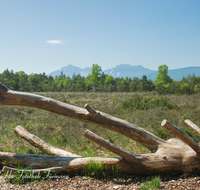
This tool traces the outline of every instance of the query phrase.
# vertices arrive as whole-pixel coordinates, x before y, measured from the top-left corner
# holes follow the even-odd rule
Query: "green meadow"
[[[89,140],[83,136],[84,132],[88,129],[118,146],[134,153],[146,153],[150,152],[146,148],[129,138],[117,133],[98,126],[82,122],[40,109],[30,107],[14,106],[4,106],[0,105],[0,131],[1,135],[0,140],[0,151],[7,152],[34,154],[45,154],[33,146],[14,133],[14,128],[18,125],[22,126],[31,133],[54,146],[84,156],[95,156],[110,157],[117,156]],[[184,124],[184,120],[188,119],[192,121],[197,125],[200,126],[200,119],[199,115],[200,107],[200,94],[184,95],[159,95],[155,92],[139,93],[118,92],[114,93],[88,93],[56,92],[42,92],[37,94],[55,99],[71,105],[82,107],[87,103],[93,108],[116,117],[130,122],[139,126],[164,139],[174,138],[174,136],[170,134],[163,128],[160,125],[163,119],[167,119],[171,123],[187,133],[195,140],[199,142],[200,136]]]

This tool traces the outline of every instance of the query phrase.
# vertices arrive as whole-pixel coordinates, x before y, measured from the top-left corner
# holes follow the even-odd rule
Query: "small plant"
[[[98,164],[94,162],[96,161],[92,160],[85,166],[85,167],[82,172],[84,175],[92,177],[101,178],[99,177],[104,177],[106,176],[105,165],[102,163]]]
[[[112,166],[111,171],[111,173],[113,177],[118,177],[116,176],[120,174],[118,173],[120,168],[121,168],[121,166],[117,166],[117,167]]]
[[[115,109],[119,106],[119,102],[115,107]]]
[[[105,177],[109,177],[107,176],[111,175],[115,177],[120,174],[117,172],[119,171],[120,167],[120,166],[115,167],[113,166],[109,166],[102,163],[95,163],[94,159],[93,161],[92,159],[84,168],[82,171],[82,174],[88,176],[98,178]]]
[[[114,103],[115,105],[116,103],[116,99],[114,94],[112,98]]]
[[[159,189],[160,187],[160,176],[156,176],[153,178],[152,179],[150,182],[146,182],[142,187],[141,185],[141,190],[150,190],[151,188],[151,190],[155,189]]]

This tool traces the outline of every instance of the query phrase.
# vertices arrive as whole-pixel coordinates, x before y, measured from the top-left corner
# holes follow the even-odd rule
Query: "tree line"
[[[0,81],[8,87],[13,90],[27,92],[93,92],[140,92],[155,91],[161,94],[191,94],[200,92],[200,77],[193,74],[182,78],[182,80],[178,81],[171,79],[168,75],[168,69],[167,65],[163,65],[159,66],[158,70],[158,74],[155,81],[148,79],[146,75],[143,75],[141,79],[137,77],[118,77],[114,78],[112,75],[108,75],[101,71],[101,67],[97,64],[93,64],[91,72],[87,77],[84,77],[79,74],[74,73],[72,77],[67,76],[62,72],[54,78],[53,76],[48,76],[44,73],[27,75],[24,71],[14,72],[13,70],[9,71],[8,69],[4,70],[0,75]]]

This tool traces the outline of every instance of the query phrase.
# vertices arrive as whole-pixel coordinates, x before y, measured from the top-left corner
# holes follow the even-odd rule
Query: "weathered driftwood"
[[[117,168],[120,173],[133,174],[138,174],[149,175],[156,174],[160,173],[191,172],[199,171],[199,167],[200,161],[193,150],[187,145],[181,141],[177,139],[171,139],[166,143],[162,144],[156,153],[146,154],[139,154],[135,155],[135,162],[130,162],[126,161],[122,158],[114,158],[92,157],[68,157],[48,156],[40,155],[22,154],[8,153],[4,152],[0,152],[0,164],[2,164],[6,161],[8,163],[12,165],[17,165],[19,164],[25,167],[27,166],[36,165],[36,168],[45,168],[45,171],[55,170],[55,168],[57,172],[77,172],[82,170],[90,161],[94,161],[96,163],[102,163],[106,166],[109,171],[112,167]],[[31,171],[35,172],[39,171],[43,171],[43,169],[32,169]],[[8,167],[4,167],[2,171],[4,172],[8,171]]]
[[[16,134],[17,134],[24,139],[30,143],[30,144],[48,154],[56,156],[60,156],[73,157],[81,157],[80,155],[74,154],[70,152],[63,150],[53,146],[48,143],[45,142],[36,136],[30,133],[22,127],[21,126],[17,126],[14,130]]]
[[[200,128],[191,121],[189,120],[185,120],[185,123],[196,132],[200,135]]]
[[[81,171],[84,167],[86,165],[91,161],[93,161],[96,163],[102,163],[107,166],[123,166],[120,170],[125,173],[129,166],[122,158],[111,158],[91,157],[70,157],[50,156],[43,155],[23,154],[18,154],[12,153],[0,152],[0,164],[2,164],[6,161],[8,163],[12,165],[16,165],[19,164],[23,166],[29,166],[33,164],[34,162],[37,167],[38,168],[45,168],[45,170],[52,170],[56,169],[61,172],[76,172]],[[10,167],[4,167],[2,171],[6,170],[6,169]],[[31,170],[34,172],[35,170],[36,169]],[[38,169],[36,170],[39,171]]]
[[[5,161],[13,165],[23,164],[26,167],[33,166],[37,168],[43,168],[45,171],[54,169],[63,172],[72,172],[80,170],[92,160],[97,163],[104,163],[108,170],[112,168],[113,166],[118,168],[120,173],[135,174],[144,174],[148,175],[161,173],[192,172],[200,172],[200,150],[198,144],[189,136],[166,120],[161,123],[161,126],[167,129],[171,133],[180,138],[181,139],[170,139],[167,141],[163,140],[149,132],[131,123],[111,116],[99,111],[95,110],[88,105],[85,106],[85,109],[74,106],[41,96],[28,93],[18,92],[10,90],[2,84],[0,84],[0,105],[18,105],[29,106],[43,109],[85,122],[86,122],[101,126],[122,134],[133,139],[153,152],[149,154],[134,154],[122,149],[87,130],[84,136],[122,157],[116,158],[88,157],[79,157],[70,155],[68,156],[51,156],[37,155],[19,154],[0,152],[0,165]],[[34,146],[39,147],[45,151],[47,146],[40,147],[42,139],[35,137],[30,140],[32,138],[23,137]],[[195,127],[190,123],[190,127],[196,131],[200,130],[195,124]],[[5,167],[4,171],[14,171],[14,169]],[[27,132],[25,136],[34,137]],[[46,145],[45,141],[43,144]]]
[[[84,134],[85,137],[100,145],[105,148],[114,153],[122,157],[125,161],[130,162],[135,162],[138,160],[135,157],[135,155],[127,151],[122,149],[111,143],[102,138],[88,130],[86,130]]]
[[[198,144],[188,135],[170,123],[166,120],[162,120],[164,121],[161,124],[161,126],[168,130],[170,133],[175,135],[181,139],[181,140],[187,144],[195,151],[198,156],[200,156],[200,148]]]

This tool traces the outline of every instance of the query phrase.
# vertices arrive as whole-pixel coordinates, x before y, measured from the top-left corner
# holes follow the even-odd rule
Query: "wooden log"
[[[103,163],[106,166],[111,166],[116,167],[121,166],[120,171],[120,172],[125,173],[131,173],[130,167],[128,163],[127,163],[121,158],[111,158],[91,157],[69,157],[51,156],[43,155],[23,154],[10,153],[4,152],[0,152],[0,165],[4,165],[5,162],[8,163],[13,166],[16,166],[20,165],[24,167],[27,167],[34,163],[40,168],[47,169],[52,168],[59,167],[59,172],[77,172],[82,171],[83,168],[92,161],[93,162],[99,164]]]
[[[20,126],[16,126],[14,130],[16,134],[17,134],[32,145],[33,146],[41,150],[47,154],[57,156],[75,157],[81,157],[80,155],[74,154],[70,152],[63,150],[53,146],[48,143],[47,143],[36,136],[30,133],[22,127]]]
[[[176,127],[166,120],[163,120],[161,124],[161,126],[168,130],[170,133],[175,135],[181,139],[181,140],[187,144],[196,152],[199,157],[200,155],[200,148],[198,144],[188,135]]]
[[[153,152],[154,152],[158,149],[158,145],[165,142],[164,140],[141,128],[133,124],[128,122],[109,115],[99,111],[94,111],[99,114],[91,114],[85,109],[74,106],[42,96],[37,95],[29,93],[19,92],[14,91],[10,90],[1,83],[0,84],[0,105],[17,105],[34,107],[46,110],[75,119],[83,122],[90,123],[106,128],[124,135],[131,138],[144,146]]]
[[[123,149],[118,147],[112,143],[111,143],[88,130],[86,130],[84,134],[85,137],[100,145],[105,148],[114,153],[120,156],[125,160],[129,162],[137,162],[137,158],[136,160],[135,155]]]
[[[139,154],[135,155],[136,162],[128,162],[121,158],[112,158],[90,157],[68,157],[50,156],[40,155],[22,154],[8,153],[4,152],[0,152],[0,164],[2,165],[6,162],[14,166],[22,165],[23,167],[27,167],[32,164],[36,164],[40,168],[47,169],[54,167],[59,167],[59,172],[78,172],[83,170],[91,161],[98,164],[103,163],[105,167],[105,170],[111,171],[113,167],[120,173],[128,174],[145,175],[151,175],[165,173],[182,173],[199,172],[200,168],[200,159],[196,155],[195,151],[190,148],[189,146],[178,139],[171,139],[164,143],[159,146],[157,153],[145,154]]]
[[[200,135],[200,128],[191,121],[189,120],[185,120],[185,123],[196,132]]]

